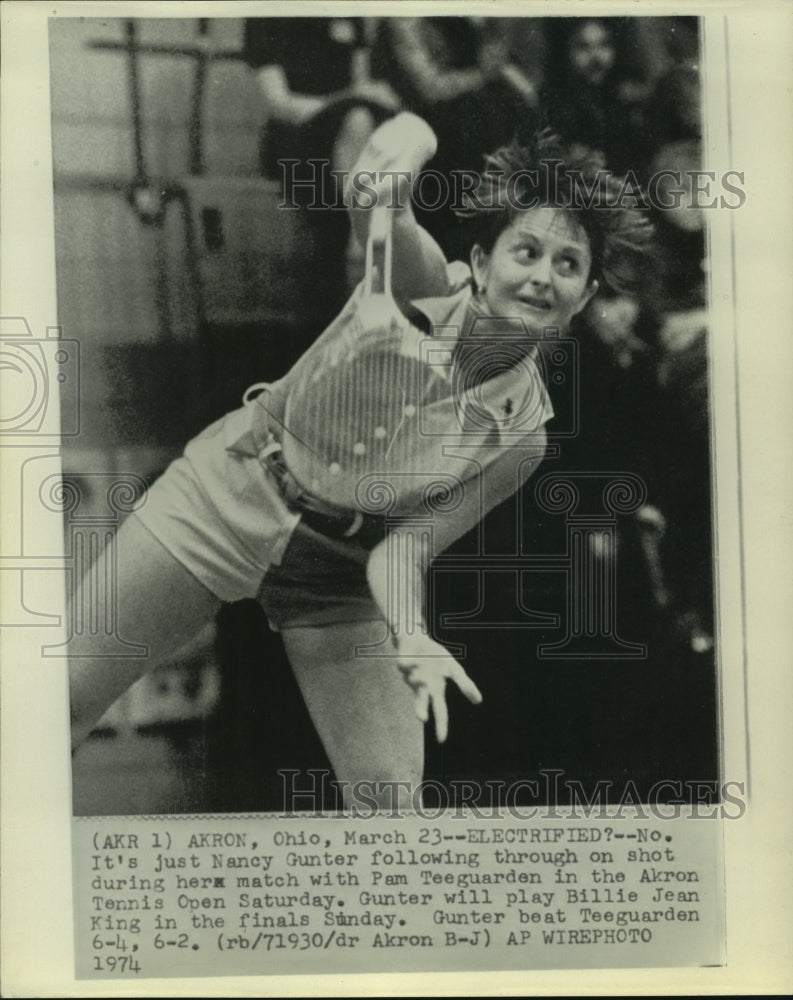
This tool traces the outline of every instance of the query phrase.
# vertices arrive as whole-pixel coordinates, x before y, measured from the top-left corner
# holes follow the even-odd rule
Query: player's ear
[[[487,278],[489,267],[489,256],[479,244],[475,244],[471,250],[470,259],[470,265],[475,284],[477,290],[485,288],[487,284]]]

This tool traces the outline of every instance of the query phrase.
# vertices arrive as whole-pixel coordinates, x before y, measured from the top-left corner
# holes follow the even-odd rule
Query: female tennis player
[[[282,638],[307,706],[340,782],[404,782],[406,805],[423,772],[423,725],[432,715],[438,741],[448,733],[445,685],[450,679],[471,702],[481,702],[481,693],[449,651],[432,639],[425,622],[425,581],[429,561],[523,484],[541,462],[546,445],[545,426],[553,412],[540,375],[538,351],[547,327],[565,331],[597,291],[599,276],[617,260],[619,247],[638,247],[644,223],[631,212],[576,208],[574,188],[555,142],[544,139],[536,149],[506,148],[493,156],[466,204],[475,234],[469,264],[448,264],[436,244],[416,223],[410,200],[411,181],[435,152],[435,137],[423,120],[406,112],[379,126],[362,154],[357,170],[373,172],[377,210],[350,185],[348,200],[356,231],[369,250],[367,277],[339,316],[282,380],[248,390],[244,405],[196,437],[150,490],[144,504],[124,523],[113,544],[118,581],[114,596],[121,637],[148,649],[143,658],[98,659],[70,653],[73,742],[78,745],[111,703],[147,669],[175,659],[225,602],[256,596]],[[591,158],[571,164],[590,186],[602,164]]]

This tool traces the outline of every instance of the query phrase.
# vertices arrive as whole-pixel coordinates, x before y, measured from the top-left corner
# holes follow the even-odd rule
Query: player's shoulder
[[[447,264],[447,288],[444,294],[435,296],[415,299],[411,301],[412,308],[419,311],[429,322],[430,327],[451,326],[461,323],[472,294],[472,276],[469,266],[460,260]]]

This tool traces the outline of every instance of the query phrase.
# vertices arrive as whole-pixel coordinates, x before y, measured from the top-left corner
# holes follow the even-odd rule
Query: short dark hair
[[[490,254],[499,235],[522,212],[535,207],[552,207],[570,212],[588,237],[593,260],[588,278],[601,280],[616,291],[630,291],[640,282],[653,236],[653,227],[641,196],[625,195],[625,178],[613,175],[606,167],[602,154],[591,150],[569,149],[555,133],[547,129],[536,134],[528,144],[512,143],[489,155],[475,187],[464,195],[465,205],[455,213],[468,222],[471,242]]]

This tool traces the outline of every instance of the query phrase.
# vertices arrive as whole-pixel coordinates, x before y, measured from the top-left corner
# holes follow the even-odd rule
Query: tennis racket
[[[402,314],[391,292],[393,211],[381,205],[374,207],[367,242],[363,286],[354,308],[345,311],[330,331],[299,362],[299,371],[287,398],[284,418],[283,453],[289,472],[306,491],[328,502],[349,509],[360,509],[362,484],[404,482],[406,473],[432,473],[438,464],[438,442],[423,439],[418,427],[423,406],[449,396],[449,383],[443,373],[422,361],[422,344],[427,337]]]

